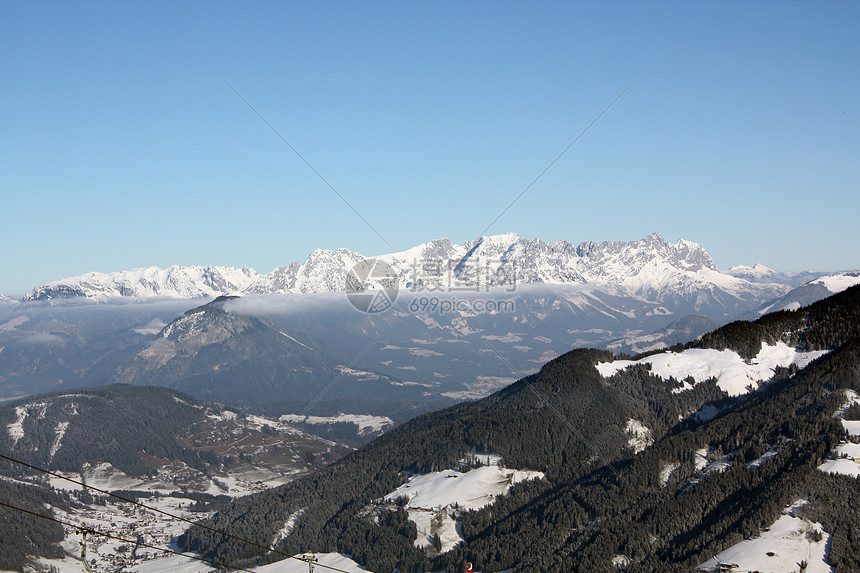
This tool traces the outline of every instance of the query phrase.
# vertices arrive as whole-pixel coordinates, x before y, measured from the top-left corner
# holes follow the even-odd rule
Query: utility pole
[[[87,561],[86,554],[86,539],[87,531],[82,529],[80,531],[82,538],[80,543],[81,549],[81,558],[84,568],[87,573],[93,573]]]
[[[313,573],[314,569],[314,563],[318,562],[318,558],[317,558],[312,554],[306,554],[299,558],[303,561],[308,563],[309,573]]]

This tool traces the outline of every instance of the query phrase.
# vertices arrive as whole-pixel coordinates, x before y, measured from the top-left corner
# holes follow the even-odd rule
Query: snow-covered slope
[[[779,341],[774,347],[763,342],[760,353],[749,362],[744,361],[738,353],[732,350],[698,349],[687,349],[680,353],[666,352],[651,355],[636,361],[626,360],[598,363],[596,367],[602,376],[608,378],[623,369],[636,364],[649,364],[652,373],[667,380],[671,378],[685,383],[678,391],[693,388],[687,380],[691,378],[694,383],[702,382],[711,378],[715,378],[719,387],[731,396],[741,395],[772,377],[777,366],[785,367],[794,364],[801,368],[823,355],[827,351],[800,352]]]
[[[0,293],[0,303],[11,303],[18,302],[13,298],[8,296],[2,293]]]
[[[765,280],[771,282],[778,277],[780,273],[760,263],[751,266],[743,265],[737,265],[728,269],[726,273],[734,276],[744,278],[751,281]]]
[[[780,297],[767,303],[757,310],[756,314],[761,315],[782,310],[794,310],[813,303],[843,291],[852,286],[860,284],[860,271],[856,270],[822,276],[810,281]],[[747,318],[755,318],[754,314]]]
[[[720,572],[720,564],[735,565],[730,571],[757,571],[761,573],[779,573],[798,570],[810,573],[829,573],[834,570],[827,564],[826,558],[830,534],[824,531],[821,525],[795,515],[795,507],[803,502],[793,506],[773,524],[769,528],[763,529],[759,535],[743,541],[727,549],[701,565],[695,570]],[[799,563],[806,563],[806,567],[800,567]]]
[[[622,294],[669,302],[678,297],[695,298],[703,305],[714,304],[731,307],[737,299],[768,300],[784,294],[789,288],[782,284],[755,282],[720,272],[705,249],[698,244],[682,239],[672,244],[656,233],[632,242],[586,242],[576,245],[565,241],[545,242],[539,239],[526,239],[512,232],[455,244],[448,239],[434,240],[403,251],[377,257],[392,266],[399,276],[401,288],[416,290],[519,285],[524,284],[588,284],[615,290]],[[346,290],[346,273],[356,263],[368,257],[341,247],[336,251],[317,249],[302,263],[294,262],[262,276],[250,268],[172,266],[166,269],[152,268],[112,273],[91,273],[41,285],[24,298],[29,301],[79,297],[157,297],[190,298],[243,292],[249,294],[340,292]]]
[[[168,298],[186,298],[211,297],[243,291],[259,278],[260,274],[248,267],[238,268],[218,266],[188,266],[174,265],[163,269],[154,267],[109,273],[90,272],[82,275],[48,283],[35,288],[32,292],[24,297],[24,301],[31,301],[81,297],[92,298],[132,297],[143,299],[159,297]]]
[[[810,284],[823,286],[831,293],[835,294],[843,291],[855,285],[860,284],[860,272],[856,271],[825,276],[810,282]]]
[[[740,278],[756,283],[776,283],[783,284],[793,287],[797,287],[813,280],[825,274],[823,273],[810,270],[797,272],[780,272],[759,263],[752,266],[742,265],[734,266],[728,269],[725,273],[735,277]]]
[[[515,484],[521,481],[545,478],[544,474],[538,471],[509,469],[496,465],[489,465],[467,471],[449,470],[411,476],[406,483],[384,497],[384,502],[394,502],[405,497],[405,506],[410,520],[416,524],[418,536],[414,543],[417,548],[430,547],[437,535],[440,543],[439,552],[446,552],[464,541],[460,519],[465,511],[479,509],[493,503],[497,497],[505,494]]]

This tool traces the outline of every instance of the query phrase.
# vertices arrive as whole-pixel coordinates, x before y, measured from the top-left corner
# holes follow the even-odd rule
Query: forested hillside
[[[159,478],[163,487],[205,492],[210,478],[249,471],[248,460],[254,460],[255,469],[248,478],[260,469],[273,480],[277,474],[286,479],[336,459],[349,449],[274,420],[246,415],[216,403],[200,403],[190,396],[165,388],[114,384],[105,386],[39,395],[0,407],[0,427],[5,430],[4,439],[0,439],[0,454],[46,469],[79,474],[85,479],[89,475],[122,472],[124,478]],[[26,473],[23,466],[0,460],[0,474],[16,477]]]
[[[696,347],[722,349],[729,348],[736,351],[743,357],[749,359],[755,357],[764,342],[770,344],[782,341],[802,351],[835,349],[856,336],[860,327],[860,287],[852,287],[839,294],[797,310],[783,310],[765,315],[754,322],[736,321],[723,326],[686,345],[687,349]]]
[[[19,570],[26,557],[35,555],[54,558],[63,557],[63,551],[57,544],[64,539],[63,527],[59,524],[21,512],[0,508],[0,570],[4,571]],[[46,505],[69,510],[72,503],[67,495],[31,484],[9,480],[0,480],[0,500],[13,503],[24,510],[41,515],[51,516],[51,510],[46,509]]]
[[[70,498],[53,487],[75,490],[78,486],[22,465],[27,464],[54,472],[105,491],[121,489],[140,490],[124,493],[125,497],[177,494],[202,502],[223,494],[240,495],[285,483],[339,458],[348,448],[303,432],[284,423],[231,410],[214,403],[200,403],[188,395],[167,388],[112,385],[39,395],[0,407],[0,454],[8,459],[0,459],[0,500],[49,517],[54,509],[69,510]],[[0,570],[21,569],[27,556],[63,557],[57,544],[64,536],[61,526],[8,508],[0,508]],[[97,497],[85,489],[74,494],[84,503],[98,507]]]
[[[181,460],[192,467],[203,468],[201,453],[178,446],[177,438],[181,432],[206,416],[205,410],[190,396],[169,389],[121,385],[109,385],[100,387],[50,393],[0,406],[0,427],[8,433],[0,442],[0,453],[52,470],[80,472],[85,462],[108,462],[128,475],[139,476],[147,475],[153,470],[143,462],[141,451],[160,458]],[[6,463],[1,467],[5,476],[21,469]]]
[[[841,406],[846,388],[860,390],[860,340],[856,339],[792,377],[787,374],[711,422],[674,431],[636,457],[540,492],[518,492],[491,508],[470,514],[463,525],[468,547],[444,556],[443,563],[452,569],[465,558],[480,564],[483,570],[498,570],[510,567],[543,570],[588,571],[611,570],[611,558],[621,554],[631,559],[637,571],[688,571],[723,549],[755,534],[775,521],[786,505],[802,498],[815,500],[804,510],[833,534],[830,563],[847,572],[860,568],[860,541],[855,534],[860,488],[854,478],[826,474],[815,469],[845,433],[833,413]],[[703,471],[695,465],[696,452],[703,448],[730,466],[724,471],[715,471],[693,484]],[[776,454],[765,463],[752,464],[773,448]],[[660,473],[675,465],[664,484]]]
[[[832,415],[840,406],[846,388],[860,389],[860,288],[853,288],[801,311],[774,313],[754,323],[735,322],[701,338],[689,348],[729,348],[750,359],[764,343],[789,342],[793,347],[831,351],[804,369],[778,367],[773,380],[754,393],[729,400],[712,379],[683,389],[682,381],[656,377],[643,365],[627,368],[604,380],[594,365],[614,358],[607,352],[577,349],[547,364],[541,371],[485,399],[416,418],[320,472],[275,490],[239,500],[206,523],[267,546],[289,517],[303,510],[294,531],[278,547],[285,552],[340,550],[377,571],[459,570],[466,559],[482,570],[520,569],[614,571],[613,559],[622,556],[641,571],[688,571],[724,548],[772,523],[786,503],[805,497],[813,501],[805,509],[832,534],[831,562],[847,571],[857,567],[858,545],[851,523],[859,514],[834,508],[856,507],[857,485],[850,477],[829,475],[815,469],[845,432]],[[366,518],[365,507],[405,482],[407,475],[448,468],[475,451],[499,454],[507,466],[545,471],[546,479],[521,483],[490,507],[469,513],[463,521],[464,544],[442,555],[414,547],[414,531],[402,510],[391,510],[377,520]],[[259,550],[194,527],[181,538],[181,547],[232,563],[251,563],[261,558]],[[629,431],[631,419],[647,428],[654,443],[637,455]],[[723,408],[717,417],[692,417],[705,403],[719,399]],[[719,461],[724,469],[703,475],[696,458],[701,451],[708,462]],[[747,465],[772,449],[766,462]]]

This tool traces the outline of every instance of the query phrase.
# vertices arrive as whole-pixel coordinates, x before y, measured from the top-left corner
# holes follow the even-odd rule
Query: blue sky
[[[249,265],[262,272],[305,258],[313,249],[347,247],[371,256],[445,236],[458,243],[473,239],[632,81],[632,88],[489,230],[551,240],[634,240],[656,231],[672,241],[682,237],[704,244],[720,267],[760,262],[780,270],[860,268],[860,3],[854,2],[521,2],[164,2],[4,2],[0,3],[0,184],[3,216],[0,228],[0,292],[21,295],[40,283],[86,272],[181,264]],[[380,240],[224,83],[240,92],[385,238]]]

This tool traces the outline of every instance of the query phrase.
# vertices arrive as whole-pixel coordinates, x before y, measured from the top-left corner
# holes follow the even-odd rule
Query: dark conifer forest
[[[202,523],[212,529],[190,528],[177,540],[180,548],[217,561],[245,567],[273,561],[277,555],[221,534],[220,530],[267,547],[290,516],[298,516],[293,531],[279,542],[277,550],[291,555],[307,551],[344,553],[374,571],[460,571],[467,560],[478,570],[617,571],[617,556],[624,556],[631,571],[687,572],[730,546],[758,536],[798,500],[809,500],[796,510],[830,534],[828,561],[838,571],[860,571],[860,483],[853,477],[825,473],[816,469],[847,436],[840,419],[860,420],[860,405],[846,407],[846,390],[860,391],[860,286],[799,310],[775,312],[754,322],[734,321],[672,351],[694,348],[732,349],[750,361],[766,343],[784,342],[798,349],[828,351],[804,368],[777,368],[772,379],[744,395],[730,398],[712,378],[684,387],[684,381],[659,377],[645,364],[634,365],[604,379],[594,365],[619,358],[606,351],[579,348],[554,359],[533,374],[486,398],[419,415],[332,464],[278,488],[234,500],[202,494],[195,496],[194,511],[219,510]],[[21,437],[0,444],[0,453],[57,471],[79,472],[87,463],[106,461],[129,475],[146,476],[151,472],[144,455],[173,459],[202,470],[224,462],[212,454],[182,446],[178,436],[221,405],[202,406],[189,396],[163,388],[112,385],[46,394],[0,407],[0,426],[21,425]],[[402,504],[378,501],[416,474],[480,466],[490,453],[500,456],[506,467],[542,471],[545,478],[520,482],[483,509],[457,512],[464,542],[442,553],[438,534],[429,548],[416,548],[417,530]],[[26,555],[59,557],[62,527],[38,517],[2,508],[0,568],[20,570]],[[98,502],[86,491],[71,495],[37,485],[23,467],[3,460],[0,495],[29,511],[51,516],[49,506],[64,510]],[[635,450],[627,425],[636,419],[651,431],[648,443]],[[701,453],[723,465],[723,471],[702,472]],[[61,448],[56,448],[57,427],[69,419]],[[126,497],[137,498],[146,492],[124,492]],[[29,414],[20,418],[22,404]]]
[[[829,560],[839,571],[860,571],[860,537],[857,532],[859,487],[856,478],[827,474],[816,469],[846,434],[834,412],[842,406],[847,389],[860,390],[860,286],[803,309],[773,313],[755,322],[733,322],[684,347],[731,349],[750,360],[765,343],[782,341],[800,349],[830,351],[804,369],[778,368],[772,380],[750,394],[731,399],[712,381],[696,384],[693,390],[672,393],[681,383],[653,376],[645,366],[629,368],[602,380],[594,364],[614,358],[606,351],[574,350],[546,364],[540,371],[484,399],[419,416],[323,470],[281,488],[238,500],[205,524],[266,545],[290,515],[304,508],[298,527],[277,549],[291,554],[309,550],[344,552],[376,571],[460,570],[467,560],[479,570],[613,571],[612,557],[625,554],[636,571],[686,571],[775,522],[787,504],[803,498],[811,501],[801,510],[833,534]],[[523,482],[485,509],[468,512],[462,520],[465,543],[441,555],[413,547],[414,534],[400,511],[376,522],[363,516],[362,510],[403,483],[408,475],[453,467],[463,457],[476,452],[499,453],[507,466],[543,470],[547,479]],[[181,547],[227,562],[258,563],[272,558],[249,546],[194,527],[181,538]],[[629,446],[623,424],[634,417],[652,430],[654,443],[636,456]],[[701,477],[695,465],[696,450],[721,453],[729,468]],[[718,403],[721,413],[702,423],[692,414],[708,403]],[[766,463],[748,465],[773,447],[776,454]],[[661,469],[667,463],[678,465],[663,485]]]

